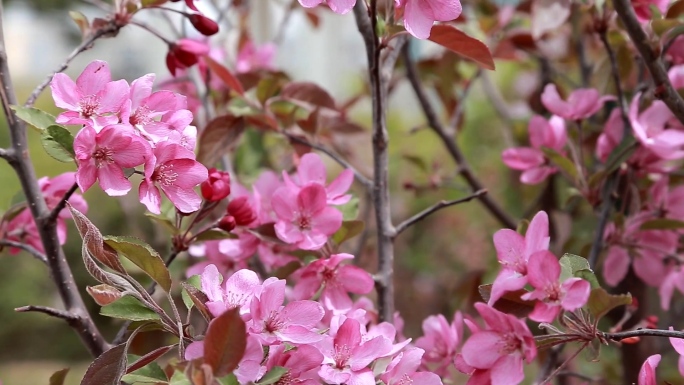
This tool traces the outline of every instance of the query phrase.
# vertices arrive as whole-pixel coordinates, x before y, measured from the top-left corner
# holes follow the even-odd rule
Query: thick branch
[[[479,197],[487,193],[487,190],[480,190],[464,198],[448,201],[443,200],[438,202],[432,206],[424,210],[413,216],[396,226],[395,233],[395,237],[405,230],[409,227],[422,220],[426,218],[430,215],[443,208],[471,201],[471,200]]]
[[[378,294],[379,316],[381,321],[392,321],[394,314],[394,288],[393,283],[394,269],[394,262],[393,239],[395,231],[391,221],[391,212],[389,196],[389,170],[388,153],[389,137],[386,124],[387,90],[391,75],[390,65],[384,66],[381,60],[381,50],[379,40],[376,34],[376,12],[377,0],[371,0],[369,10],[366,9],[365,2],[357,1],[354,11],[358,29],[362,36],[365,44],[368,59],[369,77],[371,89],[373,125],[372,130],[372,140],[374,171],[373,182],[373,201],[377,227],[378,270],[376,284],[376,290]],[[392,59],[396,59],[396,52],[390,52],[385,62],[393,65]]]
[[[684,332],[682,331],[667,330],[653,329],[639,329],[635,330],[621,332],[609,333],[604,333],[602,334],[606,339],[614,341],[620,341],[628,338],[635,337],[650,336],[663,337],[684,339]]]
[[[655,91],[655,96],[661,99],[668,107],[678,119],[680,122],[684,123],[684,99],[675,91],[670,82],[667,73],[659,56],[654,51],[650,45],[650,40],[642,28],[636,16],[630,0],[614,0],[613,3],[614,8],[628,33],[634,45],[639,52],[654,81]]]
[[[65,311],[48,307],[40,306],[36,306],[30,305],[17,308],[15,308],[15,312],[38,312],[46,314],[53,317],[58,318],[65,320],[68,324],[72,325],[76,325],[79,320],[78,316]]]
[[[17,248],[22,250],[28,253],[37,259],[46,264],[48,264],[48,260],[46,256],[41,252],[33,247],[27,244],[4,239],[3,238],[0,242],[0,246],[7,246]]]
[[[101,335],[91,318],[80,295],[70,269],[58,240],[55,221],[49,221],[50,213],[37,181],[35,173],[29,157],[26,128],[24,124],[9,107],[17,104],[16,98],[9,71],[2,24],[2,6],[0,2],[0,98],[10,132],[11,147],[14,154],[8,161],[15,171],[19,179],[33,217],[36,222],[38,232],[45,250],[52,278],[68,313],[75,315],[77,319],[72,326],[93,356],[98,356],[110,347]]]
[[[419,78],[415,64],[410,56],[409,50],[405,46],[403,53],[408,78],[418,99],[430,127],[440,138],[451,156],[459,167],[459,172],[470,186],[474,193],[484,189],[483,185],[474,174],[454,138],[448,135],[435,110],[429,101],[427,95]],[[493,216],[497,218],[502,225],[508,228],[515,229],[517,225],[516,221],[507,214],[487,193],[479,197],[481,202]]]

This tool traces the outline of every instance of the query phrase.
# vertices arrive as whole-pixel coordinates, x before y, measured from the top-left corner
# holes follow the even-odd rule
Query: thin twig
[[[663,337],[684,339],[684,331],[667,330],[655,329],[639,329],[635,330],[611,333],[602,333],[602,335],[605,339],[615,341],[620,341],[628,338],[635,337],[641,337],[650,336]]]
[[[412,225],[426,218],[430,215],[443,208],[467,202],[479,197],[487,193],[487,190],[482,189],[464,198],[448,201],[442,200],[402,222],[395,227],[395,237]]]
[[[80,319],[77,315],[70,313],[66,311],[43,306],[37,306],[29,305],[13,309],[17,312],[38,312],[46,314],[53,317],[58,318],[65,320],[70,324],[76,323]]]
[[[3,8],[0,1],[0,99],[9,130],[11,146],[15,155],[7,160],[14,170],[20,182],[30,210],[35,222],[47,259],[51,277],[68,313],[78,314],[78,319],[71,325],[92,355],[97,357],[110,347],[100,333],[89,314],[73,278],[70,267],[59,243],[55,221],[49,221],[50,212],[37,181],[36,175],[28,153],[27,132],[25,125],[16,115],[10,106],[18,104],[9,72],[2,20]]]
[[[474,174],[454,138],[448,135],[435,110],[429,101],[427,95],[419,78],[415,64],[410,55],[409,51],[405,46],[404,51],[404,59],[407,72],[407,76],[419,101],[428,122],[431,128],[440,138],[448,151],[458,166],[460,175],[464,178],[471,187],[473,193],[484,189],[484,186]],[[511,217],[487,194],[479,196],[482,203],[494,217],[498,219],[501,224],[508,228],[515,229],[517,225],[516,221]]]
[[[0,246],[7,246],[17,248],[22,250],[28,253],[37,259],[46,264],[48,264],[48,260],[45,254],[41,252],[32,246],[27,244],[6,239],[2,239],[0,242]]]
[[[47,220],[55,222],[61,211],[65,208],[68,201],[78,188],[78,184],[74,183],[70,189],[66,191],[64,195],[58,203],[52,210]]]
[[[630,0],[613,0],[613,5],[618,16],[628,33],[634,45],[639,52],[652,77],[655,88],[655,96],[663,101],[677,118],[680,122],[684,123],[684,99],[676,92],[671,83],[659,55],[655,53],[650,44],[650,40],[642,28],[636,16]]]
[[[339,155],[327,148],[323,146],[316,144],[310,142],[300,137],[284,132],[285,136],[292,141],[322,152],[327,155],[336,162],[343,167],[352,170],[358,182],[362,184],[365,188],[369,190],[373,188],[373,182],[361,173],[353,166]]]
[[[109,22],[106,26],[95,31],[69,54],[63,63],[61,64],[34,89],[24,104],[27,107],[33,106],[39,96],[52,80],[55,74],[62,72],[67,69],[70,63],[81,53],[91,48],[97,39],[116,32],[122,27],[113,22]]]

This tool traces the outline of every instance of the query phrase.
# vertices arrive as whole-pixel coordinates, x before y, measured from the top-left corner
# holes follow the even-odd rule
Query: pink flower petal
[[[109,67],[105,61],[95,60],[88,64],[86,67],[76,80],[76,84],[81,91],[83,95],[96,95],[105,85],[111,81],[111,75]]]

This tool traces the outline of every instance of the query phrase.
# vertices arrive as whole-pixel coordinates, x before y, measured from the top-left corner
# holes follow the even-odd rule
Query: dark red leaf
[[[125,374],[127,362],[126,349],[126,343],[122,343],[105,352],[97,358],[88,368],[80,384],[83,385],[119,385],[121,377]]]
[[[203,58],[205,62],[211,71],[217,76],[230,88],[242,96],[244,95],[244,89],[242,85],[239,81],[226,67],[212,59],[212,58],[208,56],[204,56]]]
[[[494,70],[495,66],[491,53],[488,47],[482,42],[449,25],[440,24],[433,26],[429,40],[434,42],[460,55],[472,60],[485,69]]]
[[[176,344],[171,345],[158,348],[148,353],[141,357],[133,363],[128,366],[125,373],[127,374],[139,369],[145,366],[154,361],[163,355],[176,346]]]
[[[224,154],[238,141],[245,128],[245,122],[244,118],[231,115],[224,115],[215,118],[209,122],[202,132],[199,137],[199,148],[197,160],[208,167],[212,167],[220,158]]]
[[[204,362],[211,367],[215,376],[220,377],[224,376],[232,372],[237,366],[244,355],[246,346],[246,327],[244,322],[240,317],[238,309],[231,309],[214,319],[209,325],[204,341]]]
[[[535,301],[526,301],[519,298],[528,291],[522,289],[515,291],[506,293],[494,304],[494,308],[502,312],[513,315],[520,318],[525,317],[534,309]],[[480,285],[479,290],[484,302],[488,302],[491,295],[492,284],[487,284],[485,285]]]
[[[308,103],[314,106],[322,107],[331,109],[335,109],[335,102],[331,95],[325,90],[316,84],[308,82],[293,82],[288,84],[283,88],[280,96],[285,99],[300,101]]]

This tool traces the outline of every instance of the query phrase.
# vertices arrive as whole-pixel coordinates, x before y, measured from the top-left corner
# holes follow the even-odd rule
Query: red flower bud
[[[219,27],[217,23],[210,19],[200,14],[191,14],[187,17],[197,31],[206,36],[210,36],[215,34],[219,31]]]
[[[169,51],[166,57],[166,63],[170,72],[175,76],[177,69],[184,69],[192,66],[198,62],[200,57],[209,53],[209,47],[204,43],[203,43],[189,39],[182,39],[169,45]]]
[[[256,214],[252,208],[246,196],[244,196],[232,200],[229,204],[227,208],[227,212],[235,218],[237,225],[242,226],[248,225],[256,220]]]
[[[210,202],[213,202],[221,200],[227,197],[231,193],[230,182],[230,177],[229,173],[212,168],[209,171],[209,176],[207,180],[201,184],[201,192],[204,199]]]
[[[227,232],[231,232],[237,226],[236,221],[234,217],[230,215],[225,215],[219,222],[217,226],[222,230],[226,231]]]

